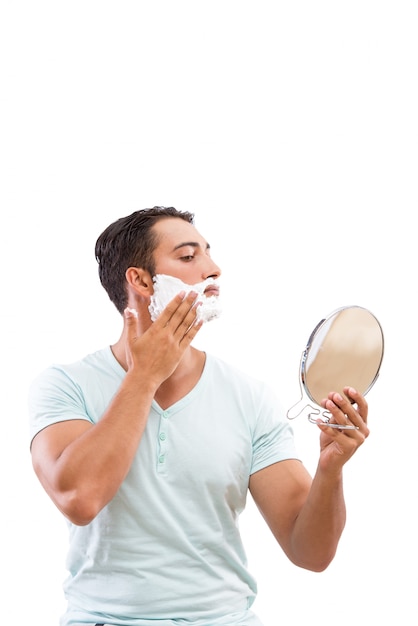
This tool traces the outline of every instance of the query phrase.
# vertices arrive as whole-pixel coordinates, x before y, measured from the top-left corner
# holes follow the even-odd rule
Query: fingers
[[[351,400],[351,404],[357,405],[357,411],[360,416],[365,423],[367,423],[368,411],[368,404],[363,395],[358,392],[352,387],[345,387],[343,390],[345,395]]]
[[[358,431],[365,437],[369,435],[369,430],[367,426],[368,406],[364,396],[351,387],[344,387],[344,396],[336,392],[331,392],[326,399],[322,402],[322,406],[332,414],[330,423],[343,426],[343,428],[348,426],[355,427],[348,430],[343,430],[344,433],[353,435]]]
[[[187,294],[183,291],[176,295],[167,306],[154,324],[164,327],[169,327],[174,336],[176,336],[180,342],[186,337],[190,342],[202,326],[202,322],[197,322],[197,307],[200,304],[195,301],[198,294],[192,291]]]

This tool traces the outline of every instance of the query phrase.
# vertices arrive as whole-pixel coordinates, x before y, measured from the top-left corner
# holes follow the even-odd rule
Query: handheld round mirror
[[[310,336],[301,358],[299,375],[302,399],[288,410],[287,417],[293,419],[308,409],[308,420],[315,423],[319,418],[328,423],[330,414],[320,406],[321,401],[333,390],[343,394],[344,386],[351,386],[364,395],[371,389],[379,374],[384,352],[384,340],[382,328],[376,317],[368,309],[358,306],[347,306],[336,310],[317,324]],[[329,423],[331,427],[355,429],[353,425],[343,426]],[[310,399],[316,406],[309,405]]]

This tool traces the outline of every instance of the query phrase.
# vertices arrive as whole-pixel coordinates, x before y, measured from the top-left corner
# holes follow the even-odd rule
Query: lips
[[[210,297],[214,296],[218,297],[219,295],[219,287],[215,285],[210,285],[204,290],[204,294],[206,297]]]

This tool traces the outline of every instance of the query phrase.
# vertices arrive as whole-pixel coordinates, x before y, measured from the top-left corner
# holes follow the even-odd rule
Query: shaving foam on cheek
[[[155,321],[169,303],[179,292],[184,291],[187,293],[194,290],[198,295],[196,300],[201,303],[198,307],[197,312],[197,319],[206,322],[219,317],[221,312],[219,296],[205,296],[204,291],[208,285],[218,285],[213,278],[209,278],[202,282],[194,285],[189,285],[177,278],[168,275],[158,274],[153,278],[154,286],[154,292],[150,300],[149,310],[152,321]]]

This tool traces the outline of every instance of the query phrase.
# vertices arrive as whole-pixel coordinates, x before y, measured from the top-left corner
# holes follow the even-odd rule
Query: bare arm
[[[32,443],[32,462],[37,475],[48,494],[65,516],[76,524],[81,525],[88,524],[113,497],[129,471],[147,422],[151,402],[160,384],[169,377],[177,366],[185,351],[200,328],[202,323],[196,323],[196,309],[192,306],[196,294],[189,294],[183,301],[183,294],[179,294],[167,307],[158,320],[142,335],[138,335],[136,318],[130,313],[126,313],[128,371],[115,397],[98,423],[93,425],[83,420],[72,420],[51,425],[37,434]]]
[[[254,474],[250,481],[250,489],[256,503],[274,535],[291,561],[301,567],[314,571],[322,571],[327,567],[334,557],[345,524],[346,514],[342,481],[343,467],[370,433],[366,424],[368,407],[364,398],[354,390],[346,388],[345,392],[357,403],[358,409],[338,394],[331,393],[323,405],[332,413],[332,421],[344,425],[348,420],[359,429],[342,431],[321,425],[321,451],[318,466],[313,480],[300,462],[290,460],[272,465]]]

